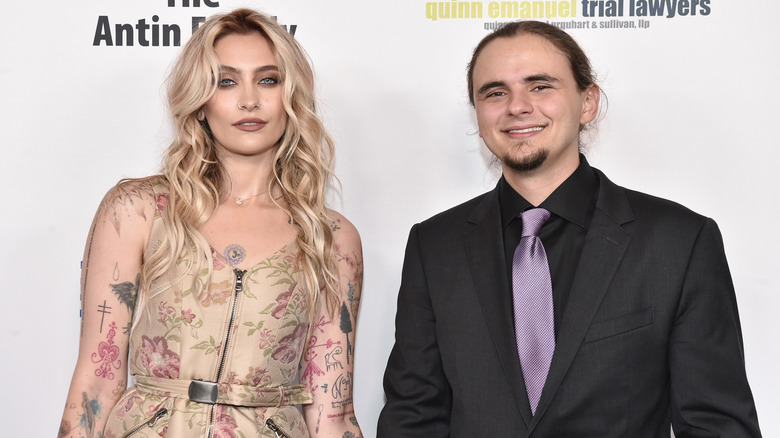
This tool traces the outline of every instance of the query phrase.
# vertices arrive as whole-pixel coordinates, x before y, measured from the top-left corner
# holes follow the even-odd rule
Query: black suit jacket
[[[497,189],[413,226],[407,246],[396,320],[396,342],[389,359],[384,381],[387,403],[379,418],[379,438],[414,437],[668,437],[671,423],[677,437],[760,437],[754,404],[745,374],[741,335],[735,296],[719,230],[714,222],[675,203],[618,187],[597,171],[600,181],[597,202],[558,336],[550,370],[535,416],[531,415],[514,337],[511,289],[506,273]]]

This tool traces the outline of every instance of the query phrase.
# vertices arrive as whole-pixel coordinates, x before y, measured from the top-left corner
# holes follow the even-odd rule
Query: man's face
[[[473,75],[474,97],[480,136],[493,154],[501,161],[504,174],[509,177],[542,172],[567,175],[574,171],[579,163],[578,149],[579,127],[591,121],[596,115],[599,95],[597,87],[592,86],[584,91],[579,91],[567,57],[546,39],[532,34],[522,34],[511,38],[499,38],[489,43],[477,57]]]

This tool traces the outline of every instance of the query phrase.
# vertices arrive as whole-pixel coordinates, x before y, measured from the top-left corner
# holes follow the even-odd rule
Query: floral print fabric
[[[244,273],[240,292],[236,288],[236,272],[218,251],[211,250],[211,274],[206,267],[197,272],[187,272],[193,254],[187,254],[179,260],[177,272],[169,272],[162,281],[167,283],[154,285],[153,289],[162,292],[138,297],[130,340],[129,366],[131,374],[157,379],[201,380],[218,383],[221,400],[254,400],[263,389],[299,385],[299,366],[309,326],[307,295],[302,287],[297,244],[293,241]],[[140,437],[217,437],[243,438],[276,435],[264,425],[269,417],[291,437],[308,437],[299,407],[289,405],[278,407],[240,407],[231,405],[198,403],[160,391],[147,391],[131,385],[125,392],[112,411],[104,433],[105,437],[133,436]],[[146,255],[147,260],[165,236],[165,225],[162,214],[168,203],[167,189],[161,185],[154,185],[157,198],[157,210]],[[227,326],[233,311],[235,316],[231,326]]]

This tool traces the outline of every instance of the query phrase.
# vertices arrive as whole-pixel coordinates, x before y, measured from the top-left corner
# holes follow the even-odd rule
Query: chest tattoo
[[[226,247],[223,253],[224,257],[228,260],[229,263],[233,265],[237,265],[243,262],[246,256],[246,251],[241,245],[235,244],[231,244]]]

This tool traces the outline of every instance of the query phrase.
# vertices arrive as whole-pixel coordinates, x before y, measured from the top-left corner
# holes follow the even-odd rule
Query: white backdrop
[[[381,378],[393,340],[394,310],[405,242],[410,225],[493,187],[497,176],[479,139],[465,89],[465,65],[488,24],[506,19],[488,17],[490,1],[481,2],[484,17],[431,19],[427,1],[207,0],[154,0],[10,1],[0,2],[0,186],[3,208],[0,238],[3,309],[0,318],[3,436],[55,436],[76,356],[79,321],[79,265],[90,221],[105,191],[120,178],[154,174],[171,135],[162,99],[164,75],[180,47],[144,45],[136,34],[133,46],[93,45],[100,15],[115,23],[180,26],[182,42],[191,35],[191,18],[246,5],[277,15],[281,23],[296,26],[295,35],[310,54],[317,73],[322,114],[337,143],[337,172],[344,186],[331,204],[353,221],[363,235],[365,280],[356,346],[355,401],[357,415],[367,437],[375,436],[376,419],[383,403]],[[765,437],[780,436],[780,381],[777,365],[780,250],[777,165],[780,160],[780,141],[775,128],[780,117],[778,2],[701,0],[694,16],[678,8],[674,16],[641,17],[650,28],[585,28],[571,31],[591,57],[609,97],[609,110],[590,146],[589,160],[619,184],[675,200],[716,219],[722,230],[738,296],[748,371]],[[645,0],[602,1],[605,17],[586,18],[580,2],[573,17],[553,20],[612,24],[640,21],[628,15],[630,6],[648,4]],[[625,5],[610,18],[611,5]]]

